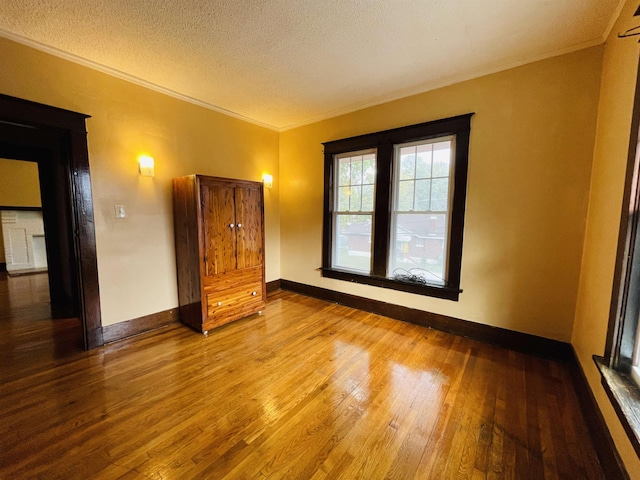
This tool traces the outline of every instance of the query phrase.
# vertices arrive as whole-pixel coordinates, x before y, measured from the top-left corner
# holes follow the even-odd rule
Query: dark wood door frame
[[[63,173],[68,181],[67,198],[71,210],[72,238],[74,251],[75,277],[78,288],[78,308],[84,331],[84,341],[86,350],[104,345],[103,339],[100,307],[94,220],[88,156],[86,124],[87,115],[0,94],[0,129],[4,125],[25,126],[33,128],[35,138],[38,131],[40,136],[54,135],[62,140],[60,163]],[[34,148],[40,148],[36,138]]]
[[[69,138],[65,131],[48,131],[30,126],[21,126],[0,122],[0,156],[11,159],[31,161],[37,163],[44,228],[46,240],[51,314],[53,319],[79,317],[80,308],[73,226],[74,222],[70,199],[71,188],[65,160],[69,154]]]

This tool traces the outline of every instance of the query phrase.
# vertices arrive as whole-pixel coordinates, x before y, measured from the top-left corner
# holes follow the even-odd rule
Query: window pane
[[[446,141],[433,144],[433,177],[444,177],[449,176],[451,155],[451,141]]]
[[[361,191],[362,187],[358,185],[359,186],[352,186],[351,189],[350,211],[361,211]]]
[[[375,193],[376,165],[376,154],[372,150],[367,153],[363,152],[354,152],[350,154],[341,155],[336,158],[336,182],[338,186],[336,189],[335,208],[335,212],[358,212],[363,211],[373,212],[375,201],[374,197]],[[366,195],[365,202],[365,206],[362,205],[362,194]]]
[[[400,148],[400,180],[414,179],[415,175],[415,147],[409,147],[405,148]]]
[[[371,255],[372,219],[372,215],[348,215],[338,214],[336,217],[336,236],[335,251],[333,267],[370,273],[371,267]]]
[[[353,157],[351,163],[351,185],[362,185],[362,156],[358,157]]]
[[[338,202],[337,211],[347,211],[349,210],[351,191],[350,187],[346,186],[347,187],[338,187]]]
[[[338,185],[343,186],[348,186],[350,183],[350,179],[351,175],[350,170],[350,158],[343,158],[339,160],[339,176]]]
[[[432,148],[432,144],[428,144],[424,145],[419,145],[417,148],[416,175],[417,178],[427,178],[431,177],[431,164]]]
[[[367,155],[363,156],[363,184],[374,184],[375,180],[376,169],[375,164],[375,157],[372,153]]]
[[[398,191],[398,202],[397,211],[409,211],[413,210],[414,198],[414,181],[400,181]]]
[[[429,210],[431,184],[431,180],[417,180],[415,186],[415,211],[425,211]]]
[[[447,178],[432,179],[431,200],[431,211],[447,211],[448,207],[448,197],[449,179]]]
[[[392,251],[390,252],[389,277],[414,283],[430,283],[443,284],[445,275],[446,241],[446,214],[396,214],[392,222]]]
[[[374,211],[374,185],[364,185],[362,188],[362,211]]]

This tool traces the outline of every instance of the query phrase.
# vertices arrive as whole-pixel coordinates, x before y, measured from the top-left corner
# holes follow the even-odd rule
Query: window
[[[593,356],[602,376],[602,383],[623,426],[636,452],[640,456],[640,379],[640,186],[640,67],[637,79],[625,183],[614,280],[606,344],[604,357]]]
[[[443,298],[457,300],[460,292],[460,278],[470,123],[472,113],[461,116],[325,143],[325,205],[323,245],[323,276]]]
[[[347,270],[369,273],[372,255],[372,231],[374,211],[374,191],[376,166],[375,155],[375,150],[336,155],[336,207],[334,211],[334,219],[333,266]]]
[[[391,233],[391,244],[388,273],[391,278],[404,279],[413,279],[422,283],[443,285],[447,276],[446,262],[448,247],[449,214],[451,203],[452,158],[454,137],[450,136],[436,139],[397,145],[394,150],[394,190],[392,204]]]

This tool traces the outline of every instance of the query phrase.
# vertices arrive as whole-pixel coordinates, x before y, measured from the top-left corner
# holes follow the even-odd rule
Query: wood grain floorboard
[[[81,329],[77,319],[51,320],[45,275],[9,278],[0,274],[0,479],[317,479],[603,479],[602,474],[582,418],[566,365],[283,291],[270,294],[265,312],[211,331],[206,338],[179,324],[87,352],[81,350]]]

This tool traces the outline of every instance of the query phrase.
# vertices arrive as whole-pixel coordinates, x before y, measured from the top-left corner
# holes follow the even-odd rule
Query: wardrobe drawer
[[[242,318],[240,315],[246,312],[250,312],[241,316],[245,316],[254,313],[254,310],[259,310],[264,307],[264,303],[262,286],[262,282],[256,282],[251,284],[241,285],[221,290],[215,290],[206,294],[207,312],[208,320],[221,318],[226,316],[233,317],[233,319]]]

